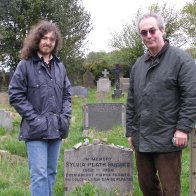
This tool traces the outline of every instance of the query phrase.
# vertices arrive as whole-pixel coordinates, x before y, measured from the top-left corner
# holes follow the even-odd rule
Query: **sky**
[[[109,47],[109,39],[111,39],[111,32],[121,32],[123,24],[128,23],[133,20],[137,10],[141,7],[143,12],[147,11],[148,6],[158,2],[159,5],[162,5],[164,3],[168,3],[169,6],[173,6],[177,9],[182,7],[188,2],[193,2],[190,0],[179,0],[175,1],[171,0],[165,1],[161,0],[146,0],[148,1],[142,0],[82,0],[86,11],[90,12],[93,29],[87,38],[88,42],[87,46],[88,48],[87,52],[96,51],[94,52],[103,51],[109,52],[113,49]]]

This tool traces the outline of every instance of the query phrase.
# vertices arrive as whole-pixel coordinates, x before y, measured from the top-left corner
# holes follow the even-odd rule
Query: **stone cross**
[[[110,73],[106,70],[108,69],[104,69],[104,71],[102,71],[102,73],[104,76],[104,78],[107,78],[107,75]]]

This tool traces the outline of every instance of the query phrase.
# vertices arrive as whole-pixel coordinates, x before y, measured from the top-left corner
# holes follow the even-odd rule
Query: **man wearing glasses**
[[[180,196],[180,189],[181,161],[182,149],[186,147],[188,142],[188,136],[194,126],[196,117],[196,68],[194,60],[182,50],[170,45],[168,40],[165,37],[165,27],[162,19],[157,13],[150,13],[141,17],[138,22],[138,29],[142,40],[148,51],[137,60],[132,69],[130,77],[130,86],[127,100],[126,123],[126,134],[129,144],[135,151],[136,162],[138,173],[139,184],[144,196]]]

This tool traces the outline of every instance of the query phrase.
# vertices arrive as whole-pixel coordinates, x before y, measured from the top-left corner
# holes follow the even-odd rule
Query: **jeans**
[[[61,143],[61,139],[56,139],[58,140],[44,140],[28,141],[26,142],[28,157],[29,168],[30,172],[31,190],[31,196],[52,196],[53,188],[57,171],[58,160],[60,149]]]
[[[143,194],[143,196],[180,196],[180,191],[181,187],[180,183],[181,169],[181,159],[182,151],[173,152],[167,153],[144,153],[136,151],[135,152],[137,169],[138,171],[138,176],[139,184]]]

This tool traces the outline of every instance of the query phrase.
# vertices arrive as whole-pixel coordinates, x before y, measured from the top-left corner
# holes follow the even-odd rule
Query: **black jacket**
[[[177,128],[178,129],[190,133],[195,124],[196,116],[196,66],[194,60],[187,54],[183,51],[167,44],[155,58],[150,57],[148,53],[144,54],[141,58],[139,58],[133,67],[130,78],[130,85],[127,102],[126,121],[126,137],[132,137],[135,149],[141,152],[167,152],[176,151],[180,149],[176,147],[172,144],[172,139]]]
[[[52,65],[51,72],[47,69],[43,62],[38,56],[34,56],[28,60],[21,60],[18,65],[9,85],[9,95],[10,103],[22,117],[19,138],[20,140],[43,139],[57,139],[64,138],[68,136],[69,123],[69,119],[71,118],[71,99],[70,88],[71,88],[64,65],[54,56],[52,61]]]

